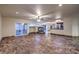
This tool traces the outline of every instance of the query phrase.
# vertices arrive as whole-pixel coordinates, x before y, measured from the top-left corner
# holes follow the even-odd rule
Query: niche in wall
[[[64,23],[62,22],[58,22],[56,23],[51,25],[50,28],[50,29],[55,30],[64,30]]]

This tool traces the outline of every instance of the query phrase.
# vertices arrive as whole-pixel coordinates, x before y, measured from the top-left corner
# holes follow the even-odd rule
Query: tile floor
[[[0,53],[3,54],[78,54],[79,52],[79,38],[66,37],[66,36],[53,35],[49,34],[50,35],[45,36],[45,34],[30,34],[27,36],[13,37],[11,37],[3,38],[1,42],[0,43]]]

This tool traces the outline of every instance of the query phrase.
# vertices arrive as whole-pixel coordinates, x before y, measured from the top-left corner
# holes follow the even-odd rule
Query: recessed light
[[[19,12],[16,12],[16,14],[19,14]]]
[[[37,16],[40,16],[41,14],[41,10],[39,9],[36,10]]]
[[[60,7],[63,5],[61,4],[57,5]]]

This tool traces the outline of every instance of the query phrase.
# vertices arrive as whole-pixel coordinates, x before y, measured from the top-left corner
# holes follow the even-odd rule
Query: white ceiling
[[[5,3],[4,5],[0,5],[0,12],[2,15],[3,16],[15,17],[19,17],[22,18],[27,19],[27,20],[32,18],[33,17],[35,16],[33,15],[37,15],[37,10],[40,10],[41,14],[41,16],[46,18],[47,17],[49,19],[53,19],[57,16],[55,15],[59,15],[57,14],[59,13],[63,19],[63,17],[71,16],[71,15],[79,13],[79,5],[75,4],[77,5],[64,5],[60,7],[59,8],[58,4],[17,4],[19,5],[15,4],[17,5],[13,4],[15,5],[11,4],[7,5],[9,4],[6,5]],[[19,12],[19,14],[16,14],[16,12]]]

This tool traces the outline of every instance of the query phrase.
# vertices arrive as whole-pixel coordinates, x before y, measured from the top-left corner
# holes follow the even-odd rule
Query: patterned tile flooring
[[[46,37],[45,34],[30,34],[27,36],[13,37],[11,37],[3,38],[1,42],[0,43],[0,53],[3,54],[78,54],[79,52],[79,38],[75,38],[63,36],[54,35],[48,34]]]

